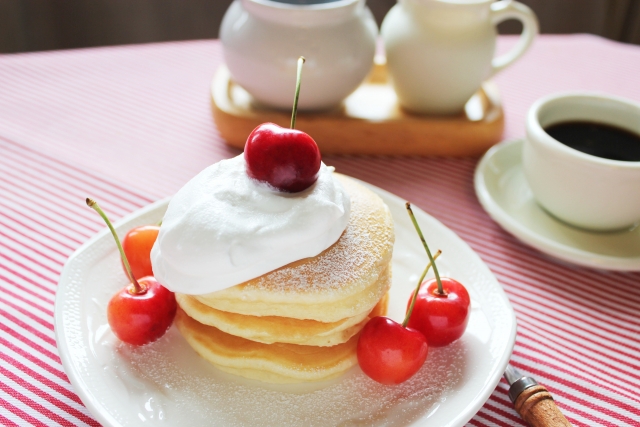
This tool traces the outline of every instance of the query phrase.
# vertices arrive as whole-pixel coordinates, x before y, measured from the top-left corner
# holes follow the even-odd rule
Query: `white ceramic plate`
[[[488,151],[478,164],[475,174],[475,191],[482,205],[491,217],[506,230],[522,241],[545,253],[566,261],[580,265],[604,269],[627,271],[640,271],[640,227],[620,232],[592,232],[575,228],[556,219],[543,210],[536,202],[525,178],[521,161],[523,140],[515,140],[498,144]]]
[[[120,343],[110,331],[106,318],[106,305],[111,296],[127,282],[122,270],[115,245],[106,229],[90,240],[70,257],[61,276],[55,303],[55,327],[57,343],[64,368],[80,398],[97,420],[107,426],[157,425],[222,426],[342,426],[361,425],[400,426],[424,424],[431,426],[462,426],[478,411],[494,390],[509,360],[515,340],[516,326],[514,313],[506,296],[493,274],[472,249],[445,226],[419,209],[414,210],[433,249],[443,249],[443,255],[437,260],[442,274],[454,277],[466,285],[472,297],[472,309],[468,329],[460,340],[445,348],[431,349],[426,364],[413,378],[399,386],[383,386],[368,379],[357,366],[338,379],[320,383],[293,385],[272,385],[245,379],[221,372],[202,359],[192,350],[174,326],[158,342],[142,347],[134,347]],[[390,317],[402,321],[406,300],[428,260],[404,208],[404,201],[389,193],[370,186],[389,205],[395,221],[396,237],[393,260],[393,285],[390,295]],[[163,200],[132,214],[116,224],[120,234],[137,225],[159,222],[169,201]]]

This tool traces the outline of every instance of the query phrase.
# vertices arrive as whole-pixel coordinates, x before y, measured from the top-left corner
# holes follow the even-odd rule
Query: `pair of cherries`
[[[110,300],[107,307],[107,317],[109,325],[114,333],[121,341],[135,345],[143,345],[157,340],[166,332],[173,322],[177,309],[177,305],[174,293],[168,290],[154,279],[150,258],[150,253],[159,231],[159,226],[147,226],[137,227],[129,231],[121,243],[111,223],[104,212],[94,200],[86,198],[87,205],[97,211],[110,229],[120,253],[123,267],[131,282],[114,295]]]
[[[387,317],[373,317],[364,327],[358,341],[357,354],[359,364],[364,373],[374,380],[383,384],[394,385],[406,381],[418,371],[426,360],[429,346],[436,347],[448,345],[462,336],[468,323],[470,300],[468,292],[462,284],[451,278],[440,278],[435,261],[441,252],[439,250],[433,257],[408,202],[406,207],[430,260],[418,282],[418,286],[409,299],[407,312],[404,321],[400,324]],[[432,265],[436,278],[423,282],[425,276]]]

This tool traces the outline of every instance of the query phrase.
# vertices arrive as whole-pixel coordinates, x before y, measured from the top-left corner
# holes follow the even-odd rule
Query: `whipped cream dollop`
[[[199,295],[221,290],[260,276],[297,260],[318,255],[337,241],[347,226],[350,212],[350,199],[340,182],[332,176],[334,170],[321,163],[318,180],[307,190],[294,194],[278,192],[267,185],[254,180],[246,174],[243,154],[217,163],[204,170],[187,183],[172,199],[164,216],[160,232],[151,253],[154,277],[171,291],[194,295]]]

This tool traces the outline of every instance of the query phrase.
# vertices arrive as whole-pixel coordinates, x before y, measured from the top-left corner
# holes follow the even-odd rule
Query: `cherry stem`
[[[409,309],[402,324],[403,327],[406,327],[413,311],[416,299],[421,286],[424,279],[428,271],[432,265],[436,265],[430,261],[427,265],[421,276],[418,281],[418,283],[414,292]],[[434,260],[438,258],[442,252],[441,250],[438,250],[433,258]]]
[[[406,202],[406,208],[412,221],[415,228],[419,236],[426,251],[430,261],[433,265],[433,267],[437,283],[438,288],[437,293],[440,295],[445,295],[440,277],[434,258],[431,253],[429,248],[413,213],[409,202]]]
[[[143,289],[134,276],[127,258],[125,254],[120,241],[114,228],[112,224],[106,215],[95,200],[86,197],[86,204],[97,212],[103,219],[107,225],[111,232],[115,240],[122,259],[124,265],[128,275],[134,287],[134,293],[137,294],[143,293]]]
[[[295,94],[291,120],[291,124],[290,128],[293,129],[295,128],[295,124],[297,112],[298,102],[301,83],[302,66],[306,60],[303,56],[299,56],[297,64],[297,76]]]

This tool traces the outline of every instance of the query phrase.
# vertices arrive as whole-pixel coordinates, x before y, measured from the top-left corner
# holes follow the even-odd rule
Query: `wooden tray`
[[[366,81],[335,110],[321,113],[307,113],[299,112],[296,121],[296,128],[305,131],[313,137],[323,154],[346,154],[409,156],[478,156],[501,139],[504,126],[504,117],[496,85],[489,81],[485,82],[477,93],[467,102],[464,114],[453,116],[425,116],[408,113],[399,107],[396,95],[389,83],[385,64],[376,64]],[[221,66],[213,79],[211,90],[213,114],[218,130],[229,145],[242,149],[250,132],[261,123],[272,122],[284,127],[289,127],[291,111],[285,111],[262,109],[253,105],[251,96],[241,87],[233,82],[226,66]]]

